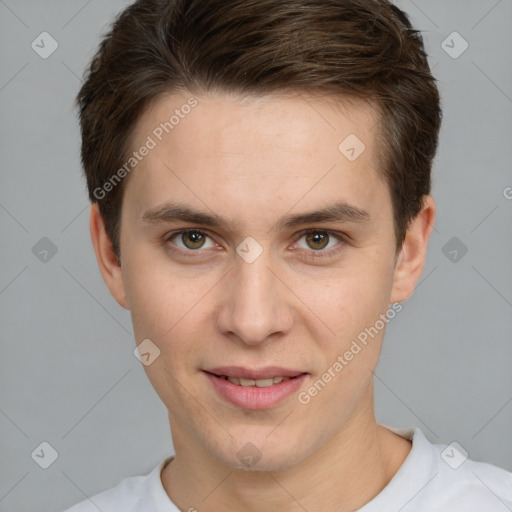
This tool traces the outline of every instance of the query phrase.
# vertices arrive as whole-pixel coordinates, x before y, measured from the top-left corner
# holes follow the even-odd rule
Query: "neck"
[[[164,469],[161,476],[164,488],[172,501],[183,511],[211,512],[221,510],[252,512],[260,511],[263,503],[268,510],[292,511],[315,510],[336,510],[340,512],[351,512],[362,507],[380,493],[393,477],[403,463],[411,448],[410,442],[377,424],[374,416],[373,405],[352,416],[347,424],[316,452],[304,458],[300,463],[281,471],[253,471],[234,469],[223,464],[190,439],[186,429],[180,429],[179,425],[171,424],[176,456]]]

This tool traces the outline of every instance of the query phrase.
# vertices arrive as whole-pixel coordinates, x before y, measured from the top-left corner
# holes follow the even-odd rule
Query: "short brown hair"
[[[401,248],[409,223],[421,209],[423,196],[430,193],[432,161],[436,151],[441,118],[439,94],[428,64],[421,35],[413,29],[406,14],[386,0],[138,0],[121,12],[104,38],[87,71],[83,85],[77,97],[82,135],[81,157],[91,202],[97,202],[115,253],[120,261],[120,221],[124,180],[101,198],[96,193],[124,163],[130,153],[130,138],[138,121],[148,105],[162,94],[175,91],[202,92],[215,91],[254,95],[294,90],[312,93],[323,92],[340,97],[356,97],[371,101],[379,110],[380,158],[382,175],[389,187],[392,200],[397,251]]]

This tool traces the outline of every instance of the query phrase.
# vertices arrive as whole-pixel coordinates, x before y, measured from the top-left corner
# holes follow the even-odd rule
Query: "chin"
[[[296,465],[297,461],[296,457],[289,457],[283,456],[282,458],[274,456],[270,459],[262,458],[262,459],[252,464],[241,463],[237,458],[224,462],[231,468],[247,472],[277,472],[286,470]]]
[[[236,447],[231,446],[228,451],[213,454],[219,461],[230,468],[244,471],[257,472],[274,472],[286,470],[294,466],[308,455],[299,451],[305,448],[300,445],[297,446],[285,443],[283,439],[277,444],[271,443],[263,437],[261,442],[255,440],[239,441]]]

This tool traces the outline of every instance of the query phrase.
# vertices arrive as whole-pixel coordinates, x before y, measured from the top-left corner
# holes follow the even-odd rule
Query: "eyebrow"
[[[280,218],[275,224],[276,229],[293,228],[302,225],[311,223],[328,222],[351,222],[362,223],[370,221],[371,217],[367,211],[342,201],[337,201],[317,210],[295,214],[286,215]],[[221,216],[196,210],[184,204],[172,202],[167,202],[163,204],[145,211],[141,216],[141,220],[146,223],[154,224],[167,223],[181,221],[199,224],[214,228],[220,228],[228,230],[229,226],[228,222]]]

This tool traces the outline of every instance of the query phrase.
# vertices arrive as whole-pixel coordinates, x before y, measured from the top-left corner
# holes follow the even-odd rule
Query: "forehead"
[[[248,204],[254,205],[254,211],[273,210],[279,204],[289,208],[298,203],[305,207],[342,199],[359,201],[361,208],[378,203],[378,196],[387,195],[387,189],[377,169],[377,159],[375,143],[378,117],[371,105],[359,100],[300,94],[284,96],[270,95],[254,97],[243,97],[223,93],[199,95],[182,91],[160,96],[140,119],[134,131],[132,145],[134,150],[149,144],[152,148],[140,162],[128,181],[125,194],[129,194],[139,216],[143,211],[171,199],[208,208],[218,213],[236,209],[249,212]]]
[[[266,123],[266,131],[258,130],[258,135],[283,135],[288,132],[293,132],[295,139],[299,133],[310,139],[313,132],[324,135],[329,132],[336,133],[335,140],[347,129],[352,129],[362,136],[369,135],[378,119],[377,108],[372,103],[352,97],[337,97],[327,94],[318,94],[282,91],[264,95],[241,95],[233,93],[221,93],[195,94],[184,90],[159,95],[148,105],[135,128],[135,138],[159,130],[159,125],[170,121],[173,126],[164,128],[163,138],[173,132],[174,138],[187,134],[187,125],[193,124],[197,134],[207,134],[212,142],[218,142],[223,135],[230,135],[222,140],[234,139],[233,132],[238,134],[240,129],[250,130],[253,122]],[[210,130],[212,126],[216,128],[223,128],[222,132]],[[296,140],[297,145],[301,145],[301,140]],[[193,119],[185,124],[186,118]],[[160,134],[154,133],[158,139]]]

